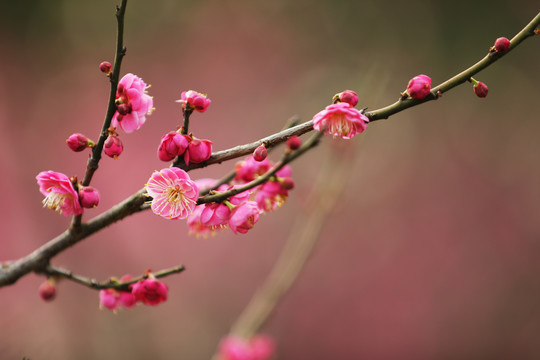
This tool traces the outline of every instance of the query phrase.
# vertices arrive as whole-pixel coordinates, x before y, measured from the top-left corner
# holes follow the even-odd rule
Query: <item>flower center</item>
[[[50,191],[48,195],[46,196],[42,202],[44,207],[46,207],[59,213],[60,214],[62,214],[62,208],[61,208],[65,201],[68,196],[67,194],[63,193],[59,193],[54,191]]]
[[[183,190],[178,186],[173,187],[168,187],[164,193],[166,200],[169,204],[171,206],[177,209],[179,208],[184,209],[188,209],[192,203],[195,203],[195,201],[185,196]]]
[[[342,114],[338,114],[340,115],[335,115],[330,123],[330,133],[334,135],[335,136],[347,136],[354,130],[352,127],[352,123]]]

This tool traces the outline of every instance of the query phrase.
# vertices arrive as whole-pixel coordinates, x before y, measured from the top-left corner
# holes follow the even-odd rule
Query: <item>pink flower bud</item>
[[[155,278],[151,277],[150,278],[142,280],[132,285],[132,293],[137,301],[140,301],[147,305],[156,305],[162,302],[167,300],[168,290],[167,285]]]
[[[119,155],[123,152],[123,145],[121,141],[117,136],[113,135],[109,135],[104,144],[104,150],[105,154],[114,159],[117,159]]]
[[[75,152],[79,152],[82,151],[88,147],[90,143],[88,138],[84,135],[79,133],[73,133],[66,141],[66,142],[68,146],[71,150]]]
[[[260,162],[267,158],[267,150],[264,144],[262,144],[256,148],[253,153],[253,157],[255,161]]]
[[[53,280],[47,280],[40,285],[38,289],[39,294],[41,298],[45,301],[50,301],[54,299],[56,294],[56,289],[54,285]]]
[[[500,53],[504,53],[508,51],[510,47],[511,43],[510,42],[507,38],[503,37],[499,37],[501,38],[496,39],[494,46],[493,45],[494,50]]]
[[[354,91],[350,90],[346,90],[342,92],[335,95],[333,99],[334,99],[334,102],[343,102],[348,103],[353,107],[357,105],[358,103],[358,96]]]
[[[300,138],[298,136],[294,135],[288,139],[286,143],[288,148],[291,150],[296,150],[301,147],[302,142]]]
[[[100,71],[108,75],[109,74],[110,74],[112,67],[111,63],[107,61],[103,61],[105,62],[100,63],[99,67]]]
[[[488,92],[488,88],[486,84],[482,82],[476,82],[478,83],[474,85],[473,88],[474,91],[477,96],[483,98],[487,96]]]
[[[174,131],[171,131],[162,137],[158,150],[158,158],[163,161],[172,161],[176,156],[184,154],[184,153],[189,145],[190,138],[188,136],[182,135]]]
[[[419,100],[423,99],[430,93],[431,87],[431,80],[429,76],[423,75],[419,75],[412,78],[409,82],[406,91],[409,96],[414,99]]]
[[[88,186],[89,187],[81,187],[79,190],[79,197],[82,207],[87,208],[94,208],[98,206],[100,198],[98,190],[92,187]]]
[[[184,160],[187,166],[190,161],[194,163],[200,163],[205,161],[209,159],[212,153],[212,141],[200,139],[193,137],[187,149],[184,153]]]
[[[275,343],[271,337],[264,335],[257,335],[250,339],[246,339],[232,335],[229,335],[222,339],[219,346],[219,359],[228,360],[267,360],[273,358],[275,351]]]
[[[192,90],[181,92],[181,99],[177,101],[181,103],[183,108],[189,105],[190,107],[199,112],[205,112],[210,104],[211,100],[207,98],[207,96],[198,92]]]

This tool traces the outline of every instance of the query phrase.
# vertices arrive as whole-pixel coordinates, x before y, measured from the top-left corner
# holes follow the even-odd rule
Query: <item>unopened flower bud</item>
[[[172,131],[162,137],[158,150],[158,158],[163,161],[172,161],[176,156],[184,154],[184,153],[189,145],[190,140],[189,136],[182,135],[174,131]]]
[[[88,139],[85,135],[78,133],[73,133],[66,141],[66,142],[69,148],[75,152],[79,152],[82,151],[88,147],[93,146],[93,142]]]
[[[473,89],[475,93],[478,97],[483,98],[487,96],[488,92],[488,88],[486,84],[482,82],[477,82],[473,87]]]
[[[430,92],[431,88],[431,78],[427,76],[422,74],[414,77],[410,80],[407,87],[406,92],[410,97],[417,100],[421,100],[425,98]]]
[[[111,63],[107,61],[103,61],[105,62],[100,63],[99,67],[100,71],[108,75],[110,74],[112,67]]]
[[[195,163],[200,163],[205,161],[209,159],[212,153],[212,142],[208,140],[204,139],[200,139],[193,137],[187,149],[184,153],[184,160],[187,166],[190,162]]]
[[[104,144],[104,151],[106,155],[115,159],[123,152],[123,145],[121,141],[117,136],[113,135],[109,135]]]
[[[358,103],[358,96],[354,91],[350,90],[346,90],[342,92],[337,94],[333,97],[334,103],[341,102],[349,103],[352,107],[356,106]]]
[[[494,50],[500,53],[504,53],[508,51],[510,47],[511,44],[509,40],[505,37],[501,37],[497,39],[496,39],[495,43],[493,47]]]
[[[79,190],[79,197],[81,205],[85,208],[93,208],[97,207],[99,203],[100,197],[98,190],[92,187],[88,186],[86,187],[81,187]]]
[[[56,289],[54,285],[54,280],[50,279],[41,284],[38,289],[39,294],[41,298],[45,301],[49,301],[53,300],[56,294]]]
[[[256,148],[253,153],[253,156],[254,160],[260,162],[267,158],[267,150],[264,144],[262,144]]]
[[[294,135],[293,135],[286,141],[287,147],[291,150],[296,150],[301,147],[302,142],[300,138],[298,136]]]

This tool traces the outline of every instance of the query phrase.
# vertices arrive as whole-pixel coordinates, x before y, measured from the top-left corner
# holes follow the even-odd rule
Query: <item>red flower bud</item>
[[[69,148],[75,152],[79,152],[82,151],[88,147],[90,143],[88,138],[84,135],[79,133],[73,133],[66,141],[66,142]]]
[[[488,92],[488,88],[486,84],[482,82],[476,82],[478,83],[474,85],[473,88],[474,91],[477,96],[483,98],[487,96]]]
[[[111,72],[112,66],[110,62],[104,61],[99,66],[100,71],[108,75]]]
[[[121,141],[118,137],[113,135],[109,135],[104,144],[104,151],[106,155],[115,159],[123,152],[123,145]]]
[[[496,51],[500,53],[504,53],[508,51],[510,47],[511,43],[510,42],[507,38],[503,37],[499,37],[501,38],[496,39],[495,43],[493,47],[495,50]]]
[[[39,294],[41,298],[45,301],[49,301],[53,300],[56,294],[56,289],[52,281],[51,280],[47,280],[40,285],[38,289]]]
[[[79,190],[79,197],[81,205],[85,208],[94,208],[98,206],[100,198],[98,190],[92,187],[88,186],[89,187],[81,187]]]
[[[356,106],[358,103],[358,96],[354,91],[350,90],[346,90],[342,92],[337,94],[333,97],[334,103],[341,102],[349,103],[352,107]]]
[[[291,150],[296,150],[301,147],[302,142],[300,138],[298,136],[294,135],[288,139],[286,143],[288,148]]]
[[[253,157],[255,161],[260,162],[267,158],[267,150],[264,144],[262,144],[256,148],[253,153]]]

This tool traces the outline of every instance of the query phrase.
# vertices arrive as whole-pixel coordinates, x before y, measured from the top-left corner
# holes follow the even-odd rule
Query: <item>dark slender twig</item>
[[[108,104],[106,114],[98,140],[92,149],[91,155],[88,160],[85,174],[82,183],[83,186],[89,186],[94,173],[98,169],[105,141],[108,136],[108,130],[111,124],[112,119],[116,111],[116,95],[122,60],[126,53],[126,49],[123,44],[124,22],[125,13],[127,4],[127,0],[122,0],[122,4],[116,8],[117,28],[116,50],[113,70],[109,77],[110,81],[110,91]],[[74,217],[71,226],[77,228],[81,225],[82,214]]]
[[[98,290],[111,288],[121,290],[128,290],[130,285],[149,277],[148,273],[127,281],[122,282],[116,279],[112,278],[104,282],[99,282],[96,280],[75,274],[68,270],[50,265],[49,265],[40,272],[46,275],[60,278],[64,278],[75,282],[93,289],[97,289]],[[184,265],[180,265],[175,267],[158,271],[159,272],[152,272],[152,276],[156,278],[161,278],[184,271],[185,269]]]
[[[109,225],[128,216],[149,208],[143,205],[145,201],[143,188],[130,197],[87,223],[82,225],[78,228],[71,228],[37,249],[29,255],[0,268],[0,287],[15,283],[21,277],[33,271],[39,271],[45,268],[51,258],[60,252]],[[237,158],[250,154],[258,146],[264,141],[268,149],[284,142],[293,135],[301,135],[313,130],[313,121],[308,121],[251,143],[214,153],[208,161],[198,164],[193,164],[183,167],[186,171]],[[371,121],[387,118],[408,108],[433,99],[439,90],[445,92],[462,83],[500,58],[502,54],[485,57],[480,61],[466,70],[439,85],[432,90],[432,95],[426,99],[420,101],[411,99],[401,100],[389,106],[366,113]],[[540,23],[540,12],[532,21],[511,40],[511,51],[527,38],[533,35],[535,29]]]

